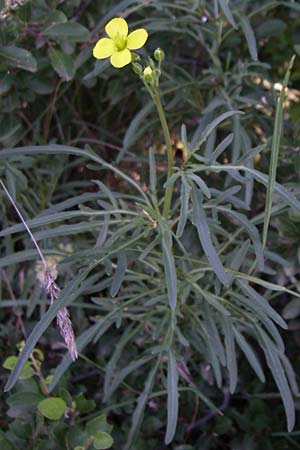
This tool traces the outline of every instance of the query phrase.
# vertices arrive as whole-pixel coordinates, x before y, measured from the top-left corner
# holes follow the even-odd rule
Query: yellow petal
[[[150,66],[148,66],[144,69],[143,74],[147,76],[148,75],[152,75],[152,70]]]
[[[125,50],[119,51],[117,52],[112,55],[110,59],[111,64],[116,68],[121,68],[125,66],[131,62],[131,54],[129,50],[127,49],[123,49]]]
[[[98,41],[93,49],[93,56],[98,59],[103,59],[109,57],[115,52],[116,52],[116,48],[113,40],[108,38],[103,38]]]
[[[145,29],[141,28],[134,31],[129,34],[127,39],[127,43],[126,47],[131,50],[139,49],[139,48],[143,47],[146,41],[147,41],[148,35],[147,31]]]
[[[128,26],[126,21],[122,18],[113,18],[115,19],[110,20],[106,26],[105,25],[105,30],[109,37],[113,39],[117,36],[119,35],[120,36],[127,37],[128,33]]]

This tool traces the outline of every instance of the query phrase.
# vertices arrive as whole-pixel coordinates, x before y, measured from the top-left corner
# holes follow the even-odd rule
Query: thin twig
[[[200,427],[208,421],[215,417],[217,413],[212,411],[206,414],[206,415],[195,422],[190,424],[187,429],[188,434],[189,433],[194,429],[198,427]],[[218,407],[218,411],[224,412],[222,411],[224,411],[228,408],[230,400],[230,395],[229,391],[224,389],[224,395],[222,404]]]

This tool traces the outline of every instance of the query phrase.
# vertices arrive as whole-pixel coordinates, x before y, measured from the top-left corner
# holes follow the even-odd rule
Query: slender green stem
[[[152,97],[156,106],[159,117],[161,124],[167,149],[168,166],[167,177],[167,181],[172,176],[174,168],[174,159],[172,149],[171,139],[169,130],[164,111],[161,102],[160,97],[158,91]],[[163,209],[163,217],[167,219],[170,209],[172,199],[174,183],[170,183],[166,188]]]

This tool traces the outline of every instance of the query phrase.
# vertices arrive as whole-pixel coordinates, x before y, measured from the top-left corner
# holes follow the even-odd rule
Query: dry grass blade
[[[52,304],[58,300],[61,291],[56,283],[48,265],[38,244],[21,213],[18,208],[12,197],[8,191],[1,179],[0,181],[1,185],[8,198],[21,220],[35,246],[43,265],[44,280],[43,281],[43,287],[47,293],[50,297]],[[57,323],[61,334],[64,340],[74,362],[78,356],[76,346],[75,337],[68,309],[65,306],[58,311],[57,316]]]

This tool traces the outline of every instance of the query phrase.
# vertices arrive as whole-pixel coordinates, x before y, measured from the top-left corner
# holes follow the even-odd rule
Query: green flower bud
[[[147,66],[144,70],[143,72],[144,80],[149,83],[152,83],[153,79],[153,71],[151,67],[149,66]]]
[[[132,61],[142,60],[141,59],[141,57],[137,54],[133,52],[131,52]]]
[[[147,64],[151,67],[149,68],[155,69],[155,63],[151,57],[148,57],[147,60]]]
[[[165,54],[163,50],[161,48],[157,48],[154,52],[154,58],[155,58],[157,62],[161,63],[165,58]]]
[[[139,63],[133,62],[132,63],[132,68],[135,73],[140,76],[141,76],[143,71],[142,67]]]

